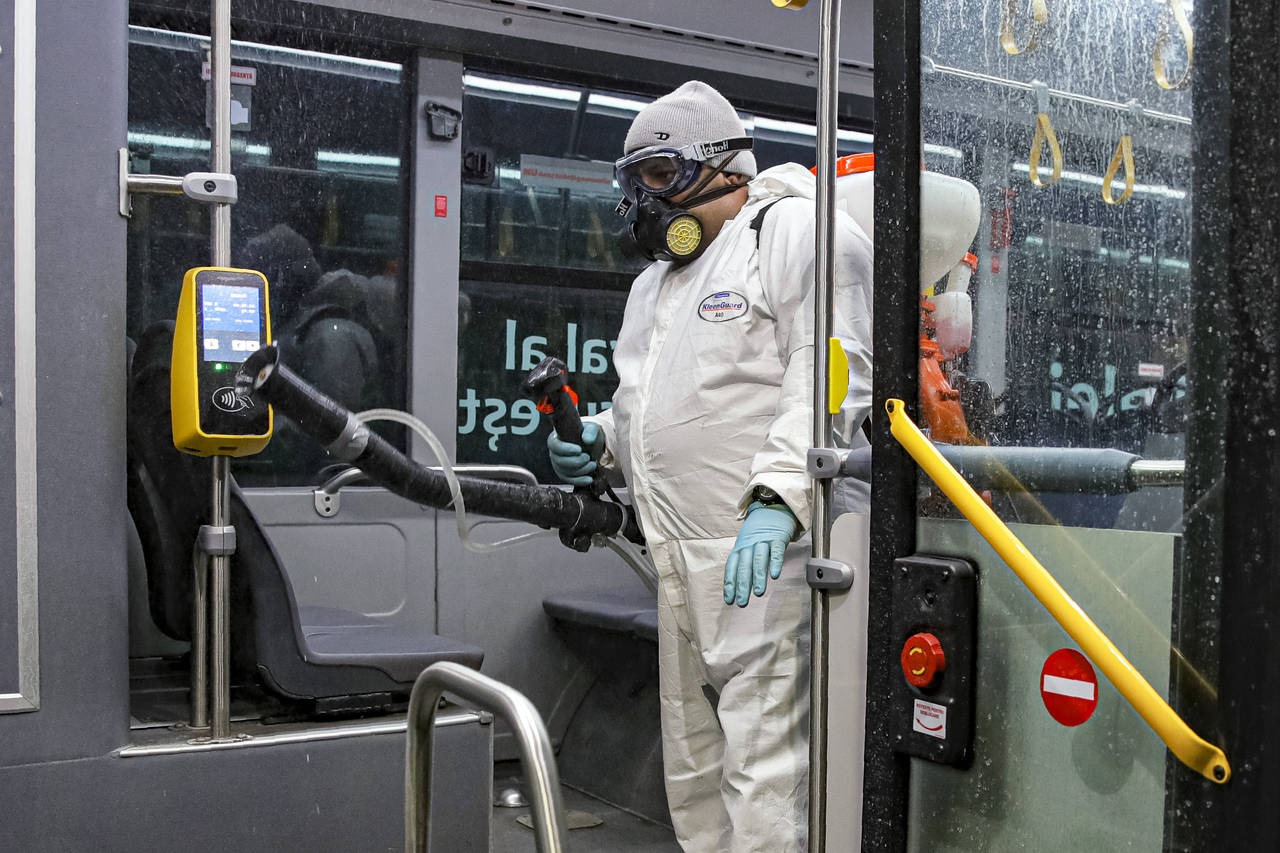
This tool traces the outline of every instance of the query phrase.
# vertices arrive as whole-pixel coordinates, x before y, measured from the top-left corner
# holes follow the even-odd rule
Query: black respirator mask
[[[700,256],[707,246],[702,221],[689,210],[743,188],[741,185],[728,185],[694,197],[679,205],[658,197],[642,194],[634,208],[634,218],[630,225],[633,238],[645,256],[652,260],[665,260],[681,266]]]
[[[703,224],[690,210],[743,188],[741,184],[730,184],[698,195],[737,155],[735,150],[720,164],[699,181],[692,191],[695,195],[677,204],[640,186],[634,194],[635,203],[625,198],[617,210],[621,214],[633,213],[630,225],[631,235],[641,252],[649,259],[668,261],[676,265],[687,264],[701,255],[707,246]]]

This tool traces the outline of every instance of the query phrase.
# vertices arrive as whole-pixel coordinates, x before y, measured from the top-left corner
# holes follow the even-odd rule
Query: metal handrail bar
[[[544,724],[534,705],[522,694],[513,688],[457,663],[442,662],[429,666],[416,680],[409,704],[405,778],[405,849],[411,853],[427,853],[429,846],[429,826],[434,722],[442,694],[448,691],[510,723],[519,745],[522,763],[530,789],[536,848],[541,853],[562,853],[567,832],[554,753]]]
[[[511,465],[465,464],[452,466],[455,474],[474,478],[523,483],[536,486],[538,482],[536,475],[528,469],[521,466]],[[322,492],[330,495],[335,494],[343,488],[364,481],[368,483],[369,479],[363,471],[355,467],[348,467],[333,476],[317,489]],[[433,470],[443,470],[438,466],[426,466]]]
[[[990,84],[996,86],[1031,93],[1034,89],[1034,84],[939,64],[927,60],[924,65],[925,73],[936,73],[947,76]],[[1113,101],[1056,89],[1049,89],[1048,94],[1051,99],[1070,101],[1128,114],[1132,109],[1130,104]],[[1147,109],[1142,107],[1142,116],[1147,119],[1181,125],[1191,126],[1191,118],[1176,114]]]

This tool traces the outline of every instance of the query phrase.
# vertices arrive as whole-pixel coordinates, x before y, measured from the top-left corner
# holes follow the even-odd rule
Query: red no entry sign
[[[1048,657],[1042,669],[1040,687],[1043,702],[1048,712],[1056,721],[1065,726],[1078,726],[1090,718],[1097,706],[1097,679],[1093,668],[1086,657],[1075,649],[1064,649],[1056,651]]]

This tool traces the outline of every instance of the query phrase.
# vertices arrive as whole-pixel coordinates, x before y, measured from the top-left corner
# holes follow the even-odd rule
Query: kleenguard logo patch
[[[711,322],[725,322],[746,315],[749,305],[745,297],[737,292],[729,291],[724,291],[711,294],[700,301],[698,309],[699,316],[704,320]]]

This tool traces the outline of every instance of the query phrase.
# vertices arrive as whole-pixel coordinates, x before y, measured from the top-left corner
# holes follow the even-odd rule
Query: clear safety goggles
[[[640,149],[615,162],[615,177],[627,201],[635,203],[639,193],[660,197],[676,195],[689,188],[696,181],[702,162],[722,154],[750,150],[753,144],[751,137],[738,137],[712,142],[696,143],[678,148],[652,146]]]

